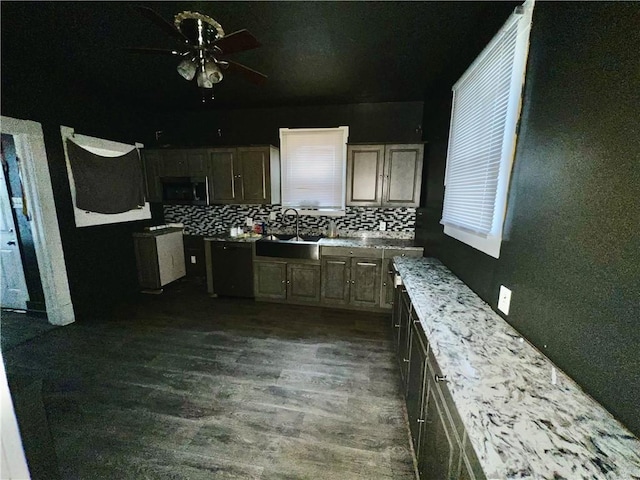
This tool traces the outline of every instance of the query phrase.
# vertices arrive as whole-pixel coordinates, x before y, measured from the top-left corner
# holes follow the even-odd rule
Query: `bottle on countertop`
[[[328,228],[327,233],[328,238],[335,238],[338,236],[336,224],[334,220],[329,220],[329,224]]]

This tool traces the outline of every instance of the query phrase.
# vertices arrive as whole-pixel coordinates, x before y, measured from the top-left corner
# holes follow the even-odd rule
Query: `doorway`
[[[19,160],[19,173],[14,180],[10,164],[0,180],[0,197],[2,201],[2,228],[7,236],[3,234],[0,246],[2,253],[2,307],[7,302],[15,302],[19,309],[24,309],[38,298],[45,304],[48,322],[54,325],[65,325],[75,321],[64,257],[42,129],[39,123],[2,116],[0,126],[3,143],[3,157],[9,153],[9,147],[13,148],[15,157]],[[24,216],[30,228],[25,228],[21,238],[20,223],[22,219],[20,215]],[[4,299],[5,275],[11,290]],[[16,193],[20,184],[20,194]]]
[[[0,258],[1,266],[0,307],[9,309],[28,310],[33,313],[46,311],[31,226],[32,218],[29,213],[29,205],[25,198],[20,160],[16,154],[14,141],[12,135],[2,134],[1,140],[0,203]]]

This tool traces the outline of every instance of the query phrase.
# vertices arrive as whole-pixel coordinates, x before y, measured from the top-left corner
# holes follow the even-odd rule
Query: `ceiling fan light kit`
[[[191,82],[195,77],[198,87],[204,90],[211,89],[224,78],[223,69],[240,73],[249,81],[255,84],[263,84],[268,77],[241,64],[224,59],[226,55],[259,47],[260,43],[246,30],[242,30],[226,35],[221,25],[211,17],[198,12],[184,11],[175,15],[173,24],[169,23],[154,11],[147,7],[141,6],[135,6],[137,10],[159,26],[174,38],[182,43],[181,47],[174,49],[130,48],[131,52],[142,53],[166,54],[183,57],[177,66],[177,72],[185,79]]]

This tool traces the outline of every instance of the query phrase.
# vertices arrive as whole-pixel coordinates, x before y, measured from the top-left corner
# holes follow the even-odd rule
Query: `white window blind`
[[[528,2],[517,8],[494,38],[453,87],[453,100],[445,180],[445,191],[442,220],[446,233],[495,257],[499,257],[509,180],[514,155],[516,131],[525,69],[533,2]]]
[[[306,210],[344,210],[345,206],[346,146],[348,138],[348,127],[339,127],[335,128],[309,129],[280,129],[282,204],[285,208],[291,207]]]

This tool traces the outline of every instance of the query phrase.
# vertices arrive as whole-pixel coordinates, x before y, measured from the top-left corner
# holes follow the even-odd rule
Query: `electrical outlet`
[[[385,221],[380,221],[379,224],[379,230],[382,231],[386,231],[386,228],[387,226]]]
[[[246,226],[253,227],[253,218],[249,217],[246,217]]]
[[[196,258],[196,256],[192,256],[194,255],[190,256],[190,260],[192,264],[196,264],[197,263]]]
[[[498,309],[506,315],[510,314],[509,313],[510,303],[512,291],[507,288],[501,284],[500,288],[498,304]]]
[[[276,213],[277,212],[273,211],[271,212],[270,213],[269,218],[271,221],[276,220]]]

